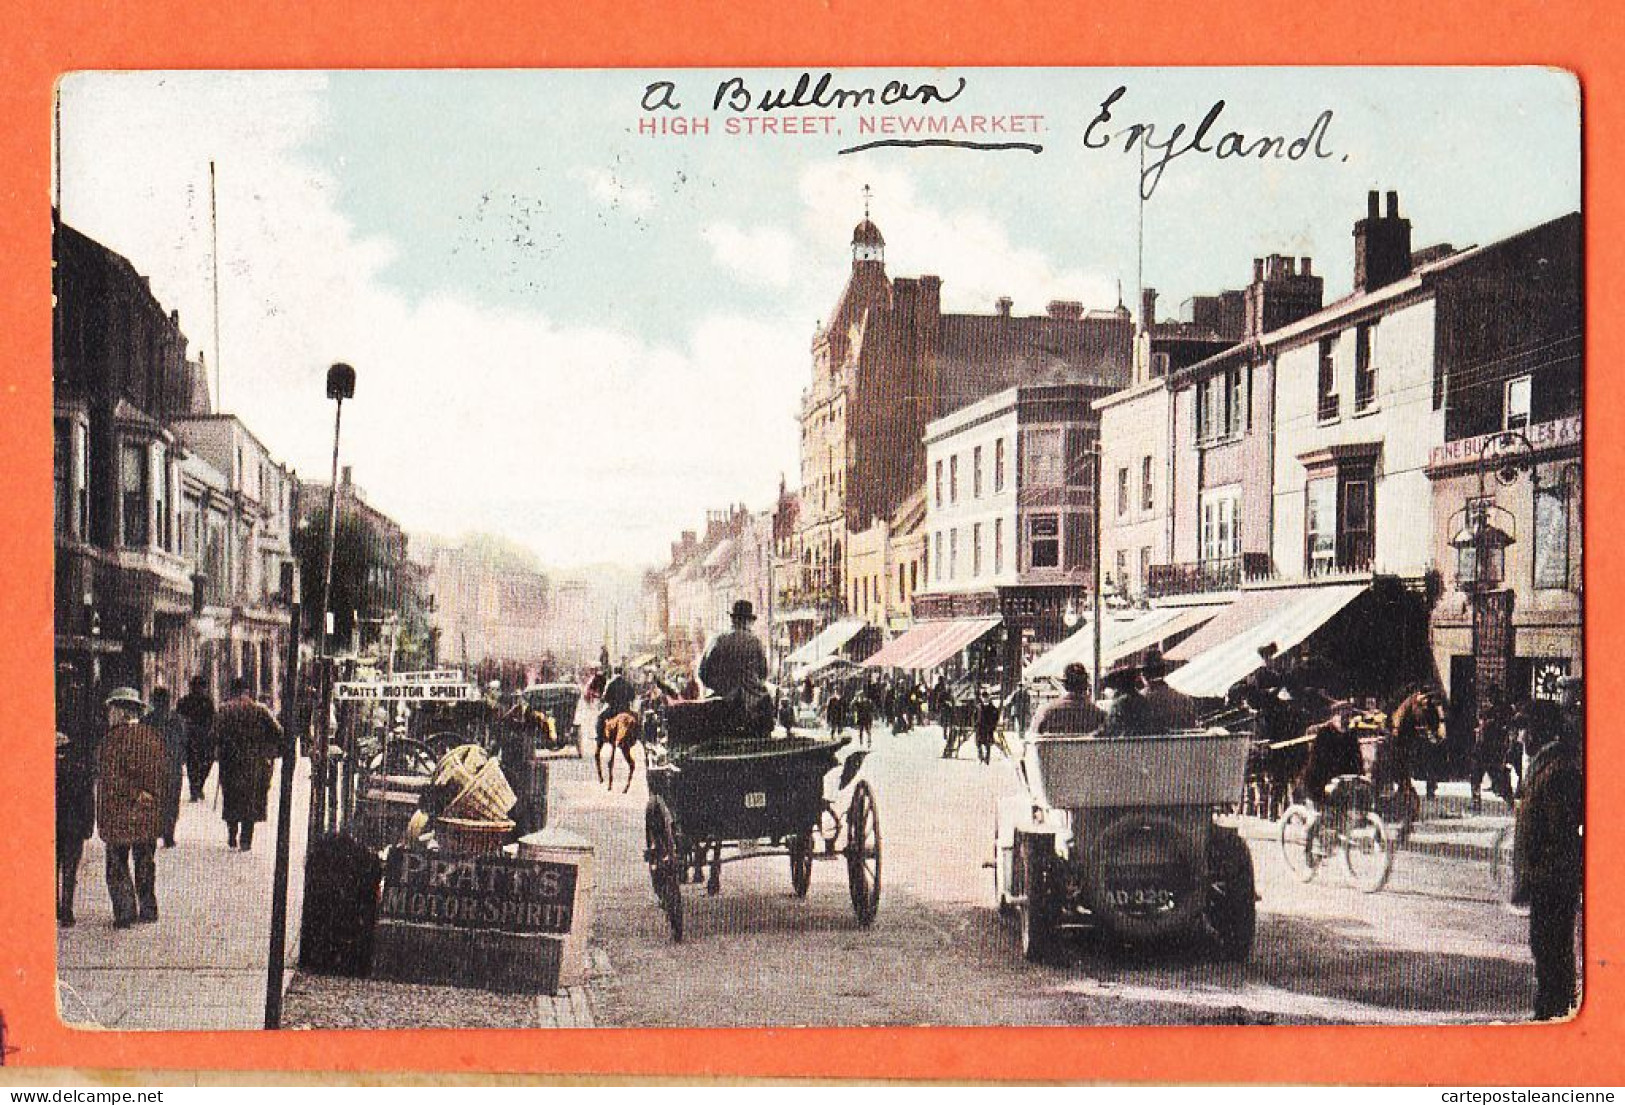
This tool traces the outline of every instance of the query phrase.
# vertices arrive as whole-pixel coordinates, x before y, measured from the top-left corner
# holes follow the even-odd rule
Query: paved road
[[[1336,1022],[1429,1023],[1521,1019],[1530,1005],[1532,982],[1523,920],[1492,900],[1481,864],[1459,857],[1403,853],[1387,890],[1363,896],[1332,872],[1307,888],[1288,878],[1278,851],[1266,839],[1251,840],[1262,898],[1255,956],[1246,967],[1164,957],[1125,962],[1097,946],[1078,943],[1064,966],[1034,967],[1020,960],[1013,931],[992,909],[991,873],[980,865],[989,856],[993,804],[1018,785],[1008,762],[942,761],[935,729],[894,737],[881,731],[865,772],[877,792],[885,844],[883,900],[873,929],[859,929],[852,916],[843,863],[818,863],[807,900],[792,897],[786,859],[775,857],[725,867],[723,894],[709,899],[701,886],[685,888],[687,939],[674,945],[650,890],[641,856],[644,792],[641,775],[629,794],[607,794],[591,780],[591,763],[560,764],[554,775],[554,822],[596,839],[600,874],[595,939],[612,971],[594,984],[600,1024],[651,1025],[1024,1024]]]
[[[280,782],[280,765],[271,789],[269,821],[258,826],[252,852],[229,851],[217,804],[217,772],[211,776],[203,803],[182,802],[176,847],[157,852],[158,923],[120,930],[112,928],[112,912],[105,881],[104,852],[99,839],[87,843],[78,888],[75,928],[57,930],[59,1007],[62,1018],[71,1024],[122,1029],[234,1029],[263,1027],[277,805]],[[295,776],[287,963],[297,961],[309,764],[301,760]]]

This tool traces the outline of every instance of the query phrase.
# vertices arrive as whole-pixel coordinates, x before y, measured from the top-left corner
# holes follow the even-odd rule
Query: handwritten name
[[[712,111],[729,110],[740,114],[754,109],[763,112],[813,107],[822,109],[885,106],[911,102],[919,104],[950,103],[965,91],[967,81],[962,77],[956,79],[950,91],[931,83],[910,84],[895,79],[878,86],[847,88],[833,85],[834,75],[826,71],[815,80],[811,73],[803,72],[792,87],[782,86],[757,90],[748,85],[743,77],[730,77],[717,84],[711,102]],[[663,80],[647,84],[641,100],[643,110],[653,112],[661,109],[679,111],[682,107],[675,81]]]
[[[1318,159],[1330,159],[1338,156],[1326,145],[1334,114],[1331,109],[1322,110],[1305,133],[1293,139],[1283,135],[1264,135],[1252,138],[1232,129],[1213,139],[1227,101],[1216,100],[1192,132],[1186,122],[1178,122],[1164,135],[1153,122],[1135,122],[1115,133],[1109,128],[1113,121],[1112,110],[1127,93],[1127,86],[1120,86],[1107,96],[1084,132],[1083,143],[1090,150],[1105,150],[1121,141],[1123,153],[1141,152],[1145,159],[1141,177],[1141,195],[1149,201],[1171,162],[1191,153],[1210,155],[1217,159],[1242,158],[1301,160],[1311,154]]]

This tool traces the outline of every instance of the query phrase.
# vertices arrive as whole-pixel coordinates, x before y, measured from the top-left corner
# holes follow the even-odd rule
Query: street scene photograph
[[[58,82],[51,174],[57,1016],[81,1030],[1212,1025],[1468,1025],[1567,1020],[1584,1002],[1584,251],[1579,83],[1558,68],[75,71]]]

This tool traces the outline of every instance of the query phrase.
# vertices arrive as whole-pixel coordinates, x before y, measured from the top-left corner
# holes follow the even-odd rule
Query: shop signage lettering
[[[453,669],[413,671],[397,673],[388,681],[404,683],[458,683],[464,680],[463,672]]]
[[[386,863],[379,909],[380,919],[529,934],[566,934],[572,926],[576,868],[572,865],[516,859],[504,856],[443,858],[428,850],[393,848]]]
[[[1531,425],[1522,432],[1536,452],[1574,446],[1581,442],[1582,418],[1577,416]],[[1485,434],[1449,442],[1433,447],[1430,454],[1429,468],[1438,468],[1464,464],[1476,464],[1486,443],[1498,434]]]
[[[403,702],[472,700],[479,697],[477,690],[470,685],[458,683],[342,682],[335,685],[335,698],[340,701]]]

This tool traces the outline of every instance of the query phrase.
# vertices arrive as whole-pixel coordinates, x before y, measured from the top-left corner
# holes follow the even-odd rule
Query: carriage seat
[[[673,748],[688,748],[727,741],[751,739],[771,735],[773,724],[770,702],[768,713],[758,716],[747,710],[741,702],[731,697],[675,702],[668,707],[666,723],[668,744]]]

